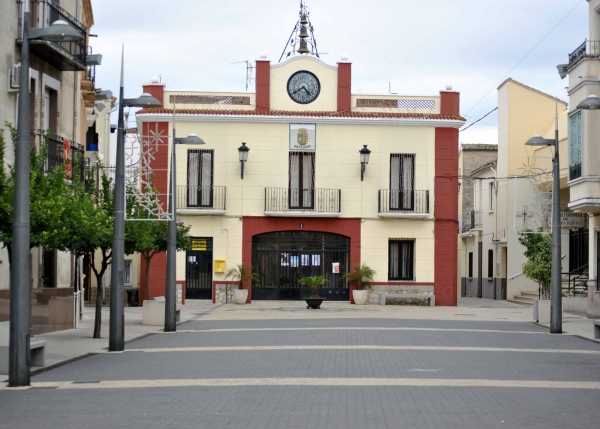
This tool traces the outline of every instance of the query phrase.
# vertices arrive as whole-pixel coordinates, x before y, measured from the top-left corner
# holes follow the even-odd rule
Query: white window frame
[[[125,263],[124,266],[125,270],[125,274],[124,279],[125,279],[124,284],[129,286],[132,285],[132,260],[130,259],[125,259]],[[129,283],[127,280],[129,277]]]

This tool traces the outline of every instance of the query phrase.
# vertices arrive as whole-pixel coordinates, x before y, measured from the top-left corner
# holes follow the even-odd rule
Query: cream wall
[[[306,56],[296,56],[284,62],[275,65],[271,65],[270,76],[270,109],[275,110],[302,111],[337,111],[337,95],[338,73],[337,66],[331,66],[314,57]],[[318,77],[321,87],[320,93],[317,99],[311,103],[307,104],[300,104],[293,101],[289,96],[287,92],[287,83],[291,75],[300,70],[305,70],[313,73]]]

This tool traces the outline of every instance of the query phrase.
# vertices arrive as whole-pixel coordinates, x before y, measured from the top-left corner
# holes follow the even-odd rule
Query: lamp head
[[[359,151],[361,164],[368,164],[371,151],[367,148],[367,145],[363,145],[363,148]]]
[[[84,38],[81,33],[66,22],[62,20],[55,21],[48,27],[41,29],[37,32],[31,34],[32,38],[41,39],[41,40],[57,42],[76,42],[80,41]]]
[[[239,154],[239,160],[242,162],[246,162],[248,158],[248,153],[250,149],[247,147],[245,142],[244,142],[241,144],[243,145],[238,148]]]
[[[578,104],[577,109],[588,110],[600,110],[600,98],[597,96],[592,94],[580,103]]]
[[[197,135],[193,133],[186,136],[188,137],[176,139],[176,144],[193,144],[200,145],[205,144],[204,140],[197,136]]]
[[[529,139],[525,144],[525,145],[532,146],[545,146],[554,145],[555,141],[552,139],[546,139],[544,138],[540,135],[535,135],[535,136]]]
[[[559,74],[560,78],[563,79],[568,75],[568,64],[560,64],[556,66]]]
[[[139,107],[146,108],[157,107],[161,107],[162,103],[158,100],[147,93],[143,93],[141,96],[136,99],[123,99],[123,106],[128,107]]]

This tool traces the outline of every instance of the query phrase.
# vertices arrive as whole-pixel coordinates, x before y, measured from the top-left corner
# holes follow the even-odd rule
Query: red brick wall
[[[256,110],[270,110],[270,61],[264,60],[256,60],[256,77],[255,81],[256,87]]]
[[[150,165],[154,173],[154,185],[157,189],[160,195],[159,200],[163,203],[163,207],[167,208],[168,164],[169,160],[168,145],[169,123],[165,122],[158,122],[156,123],[143,123],[142,132],[142,139],[148,138],[153,133],[160,133],[164,137],[158,146]],[[145,299],[152,299],[157,296],[165,296],[166,274],[166,253],[163,252],[155,255],[151,260],[149,276],[150,284],[150,297],[146,297],[145,281],[146,279],[146,263],[144,257],[141,258],[140,279],[140,289],[141,303]]]
[[[445,306],[455,306],[457,302],[457,290],[456,286],[457,272],[457,257],[458,209],[458,130],[451,128],[436,128],[435,135],[435,235],[435,272],[434,276],[436,301],[436,305]]]
[[[338,63],[338,77],[337,100],[337,112],[347,111],[351,111],[351,63]]]
[[[147,93],[151,95],[162,103],[164,104],[165,100],[164,99],[164,84],[149,84],[143,86],[143,93]]]
[[[343,235],[350,238],[350,264],[360,261],[361,237],[361,223],[360,219],[351,218],[339,219],[303,218],[284,218],[262,217],[243,217],[243,226],[242,261],[244,265],[250,266],[252,262],[252,236],[260,234],[281,231],[314,231],[331,233]],[[353,304],[352,295],[352,286],[350,292],[351,301]],[[251,302],[251,291],[248,298],[248,302]]]

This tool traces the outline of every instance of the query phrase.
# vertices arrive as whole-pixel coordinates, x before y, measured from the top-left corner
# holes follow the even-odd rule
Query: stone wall
[[[216,287],[215,300],[216,304],[220,304],[231,303],[233,302],[232,298],[232,294],[233,294],[232,290],[238,288],[237,284],[232,285],[228,284],[217,284]]]
[[[367,303],[367,305],[379,305],[379,297],[381,293],[393,293],[398,294],[402,293],[409,294],[415,294],[430,295],[434,294],[434,286],[409,286],[400,284],[398,285],[374,285],[371,289]],[[410,298],[386,298],[386,305],[418,305],[429,306],[428,299]]]

